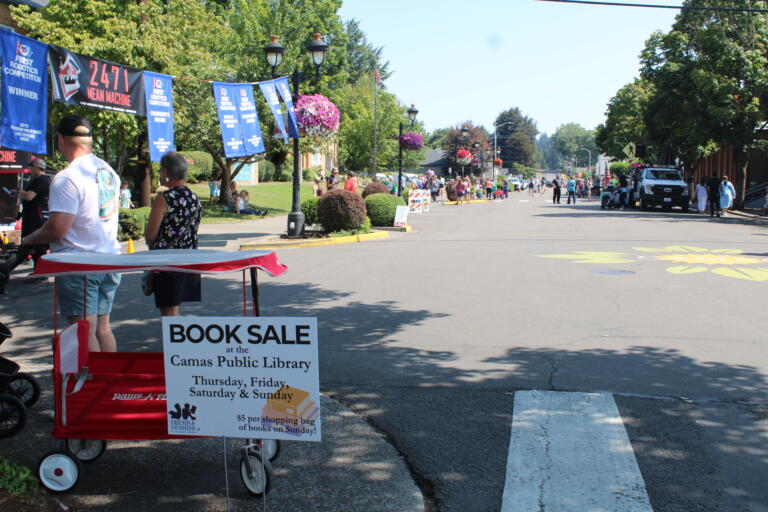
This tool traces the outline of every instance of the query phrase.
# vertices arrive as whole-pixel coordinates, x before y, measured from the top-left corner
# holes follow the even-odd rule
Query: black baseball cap
[[[92,128],[90,122],[82,116],[74,114],[63,117],[57,126],[57,131],[60,135],[67,136],[81,136],[88,137],[92,136]]]

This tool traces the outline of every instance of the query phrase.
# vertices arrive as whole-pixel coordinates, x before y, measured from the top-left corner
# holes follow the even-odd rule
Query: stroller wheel
[[[0,397],[0,438],[11,437],[22,429],[26,421],[26,408],[21,400],[14,396],[9,394],[2,394]]]
[[[57,493],[65,492],[71,489],[78,483],[82,468],[81,464],[75,456],[68,452],[54,451],[45,455],[38,464],[37,473],[38,477],[45,488],[52,492]]]
[[[260,440],[258,439],[249,439],[249,444],[255,447],[255,452],[263,455],[270,461],[275,460],[279,455],[281,447],[279,440],[265,439]]]
[[[251,452],[241,458],[240,470],[241,478],[244,485],[250,494],[259,497],[268,493],[271,487],[272,473],[271,465],[268,460],[263,460],[259,454]]]
[[[65,443],[68,450],[80,461],[84,463],[88,463],[94,461],[100,457],[104,452],[106,450],[107,442],[103,440],[81,439],[66,439]]]
[[[40,387],[35,378],[29,374],[20,372],[13,375],[8,379],[7,392],[22,401],[27,408],[31,408],[38,400],[40,395]]]

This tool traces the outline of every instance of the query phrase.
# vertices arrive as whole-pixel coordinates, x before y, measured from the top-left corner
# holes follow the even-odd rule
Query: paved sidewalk
[[[423,497],[403,459],[393,446],[361,417],[337,401],[323,395],[322,402],[323,442],[285,442],[279,456],[273,463],[274,477],[272,490],[265,501],[248,495],[241,481],[239,440],[230,440],[227,473],[233,510],[262,511],[316,510],[335,511],[420,512],[424,510]],[[202,511],[227,510],[222,439],[201,439],[110,443],[102,458],[85,466],[79,486],[59,499],[75,510],[103,510],[133,512],[140,510],[174,511],[179,510]],[[50,347],[52,295],[52,283],[23,284],[23,276],[32,269],[26,262],[15,271],[6,295],[0,295],[0,319],[12,329],[14,335],[0,347],[1,354],[20,363],[22,370],[36,375],[43,389],[41,400],[31,409],[25,428],[14,437],[0,440],[0,456],[33,469],[43,455],[58,445],[49,435],[53,425],[47,414],[52,408]],[[146,328],[138,325],[159,322],[151,300],[141,294],[138,275],[125,274],[113,315],[113,323],[122,351],[161,350],[159,340],[130,334]],[[200,248],[238,250],[241,243],[274,240],[285,232],[287,218],[282,216],[228,224],[205,224],[200,227]],[[217,278],[207,290],[214,304],[220,304],[227,296],[227,280]],[[142,241],[134,241],[136,251],[147,248]]]

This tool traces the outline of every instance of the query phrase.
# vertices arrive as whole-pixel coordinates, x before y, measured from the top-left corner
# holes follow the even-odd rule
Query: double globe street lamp
[[[398,197],[402,196],[402,181],[403,159],[403,146],[402,141],[404,125],[402,121],[400,121],[399,125],[398,148],[399,146],[398,161],[399,165],[398,180]],[[410,126],[413,127],[418,111],[415,107],[415,105],[412,105],[407,111],[408,118],[410,119]]]
[[[299,138],[295,137],[293,141],[293,164],[292,207],[288,217],[287,238],[300,238],[304,236],[305,218],[300,206],[301,167],[299,145]],[[315,66],[315,81],[319,80],[320,68],[324,61],[329,46],[321,39],[321,34],[315,33],[312,41],[308,44],[307,49]],[[280,43],[277,36],[272,36],[270,42],[263,48],[268,63],[272,69],[272,78],[276,77],[275,70],[282,62],[285,49]],[[301,76],[297,68],[292,74],[292,98],[294,106],[298,101]]]

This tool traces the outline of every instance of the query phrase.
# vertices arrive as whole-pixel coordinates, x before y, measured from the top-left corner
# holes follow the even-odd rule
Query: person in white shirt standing
[[[50,244],[52,252],[83,252],[115,254],[121,252],[117,238],[120,189],[120,179],[111,167],[92,153],[93,142],[91,125],[83,116],[69,115],[62,119],[58,126],[58,150],[70,164],[52,180],[49,197],[49,219],[43,226],[23,239],[22,245]],[[120,274],[97,274],[88,276],[84,283],[83,276],[64,276],[56,278],[59,302],[62,315],[71,323],[84,319],[89,322],[89,347],[91,351],[116,351],[116,343],[110,324],[110,315],[116,291],[120,283]]]

